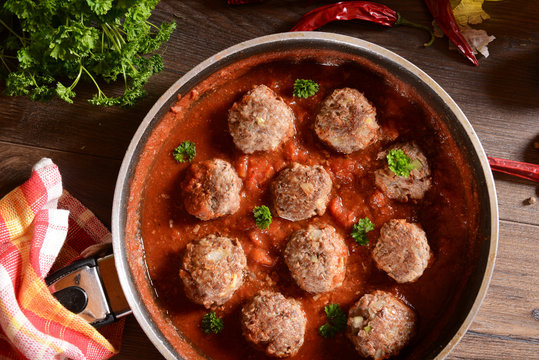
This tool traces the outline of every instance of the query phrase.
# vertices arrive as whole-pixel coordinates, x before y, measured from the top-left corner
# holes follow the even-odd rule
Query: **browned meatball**
[[[307,219],[317,214],[322,216],[325,212],[332,186],[331,178],[325,169],[320,165],[310,166],[302,165],[295,163],[289,167],[281,171],[273,182],[271,188],[273,196],[274,207],[278,216],[287,220],[296,221]]]
[[[180,271],[180,276],[184,284],[185,293],[189,299],[208,308],[224,304],[243,283],[243,277],[246,266],[246,258],[243,250],[237,239],[231,239],[223,236],[209,235],[188,244]]]
[[[231,164],[223,160],[217,159],[213,159],[194,164],[190,167],[182,184],[182,190],[184,205],[188,213],[202,220],[209,220],[234,213],[240,208],[240,191],[242,186],[242,182]]]
[[[392,219],[382,226],[379,238],[372,253],[374,259],[378,267],[386,272],[391,277],[399,283],[411,282],[417,280],[423,273],[429,262],[431,256],[430,249],[425,233],[418,224],[410,223],[403,219]]]
[[[295,232],[291,235],[284,251],[284,258],[292,276],[300,288],[308,292],[314,294],[328,292],[342,285],[345,276],[348,251],[343,239],[331,226],[322,224],[317,226],[309,225],[307,229],[302,229]]]
[[[408,343],[415,333],[416,319],[416,315],[413,310],[396,297],[389,293],[381,291],[376,291],[372,293],[364,295],[349,311],[347,336],[351,340],[359,354],[364,357],[370,357],[376,360],[381,359],[385,359],[397,355],[404,346]]]
[[[372,143],[378,140],[379,134],[379,128],[376,118],[376,109],[358,90],[350,88],[335,89],[332,94],[325,99],[317,116],[315,122],[315,130],[319,138],[337,151],[348,154],[365,148]]]
[[[277,96],[273,90],[264,85],[258,85],[246,94],[240,101],[235,103],[229,111],[228,118],[229,130],[237,147],[245,153],[249,154],[258,151],[264,151],[273,150],[278,146],[289,138],[295,133],[294,120],[295,118],[292,110],[281,98]]]
[[[303,344],[306,325],[306,316],[299,302],[293,299],[288,299],[278,292],[265,291],[261,291],[248,302],[242,309],[242,316],[241,321],[244,336],[258,348],[262,349],[269,355],[275,357],[286,357],[291,356],[297,353]]]
[[[375,170],[375,183],[388,197],[402,202],[406,202],[410,199],[414,200],[418,200],[422,199],[431,186],[430,171],[427,159],[415,143],[408,143],[394,146],[391,149],[401,149],[410,159],[412,164],[415,168],[411,171],[409,177],[399,176],[395,175],[388,167],[386,157],[389,150],[379,153],[377,158],[385,160],[385,166],[381,169]]]

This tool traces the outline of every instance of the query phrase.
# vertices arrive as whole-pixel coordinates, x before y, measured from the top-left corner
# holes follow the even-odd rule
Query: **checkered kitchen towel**
[[[34,166],[30,180],[0,199],[0,359],[50,359],[54,358],[89,359],[106,359],[116,353],[121,341],[123,322],[107,326],[100,333],[81,318],[64,308],[48,291],[44,279],[53,265],[55,270],[83,255],[86,249],[95,249],[110,241],[110,233],[89,210],[69,194],[63,191],[61,177],[57,166],[49,159],[43,159]]]

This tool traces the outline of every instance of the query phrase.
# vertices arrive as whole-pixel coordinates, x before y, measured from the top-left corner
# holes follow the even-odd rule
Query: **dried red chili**
[[[430,46],[434,40],[433,33],[429,27],[411,22],[403,18],[399,13],[384,5],[367,1],[344,1],[319,7],[305,14],[290,31],[309,31],[317,29],[330,22],[338,20],[363,20],[373,22],[385,26],[392,27],[398,25],[414,27],[428,31],[431,36],[430,40],[424,46]]]
[[[444,33],[463,55],[475,65],[479,65],[471,47],[461,33],[458,25],[455,19],[449,0],[424,0],[431,14]]]
[[[489,163],[493,171],[501,172],[523,178],[532,181],[539,182],[539,165],[511,160],[488,157]]]

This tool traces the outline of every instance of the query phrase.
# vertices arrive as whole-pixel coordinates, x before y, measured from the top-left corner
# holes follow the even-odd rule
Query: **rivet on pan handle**
[[[79,315],[94,326],[99,327],[109,324],[132,312],[123,294],[116,271],[113,254],[100,258],[89,258],[76,261],[64,268],[48,276],[45,280],[50,291],[67,309]]]

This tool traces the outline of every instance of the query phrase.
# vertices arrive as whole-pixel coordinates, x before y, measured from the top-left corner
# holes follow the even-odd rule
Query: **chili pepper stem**
[[[426,43],[423,45],[426,47],[432,45],[435,39],[433,31],[428,27],[423,25],[412,22],[408,20],[401,16],[401,14],[397,12],[397,20],[394,25],[399,25],[411,27],[421,29],[429,32],[430,36],[430,40]]]

